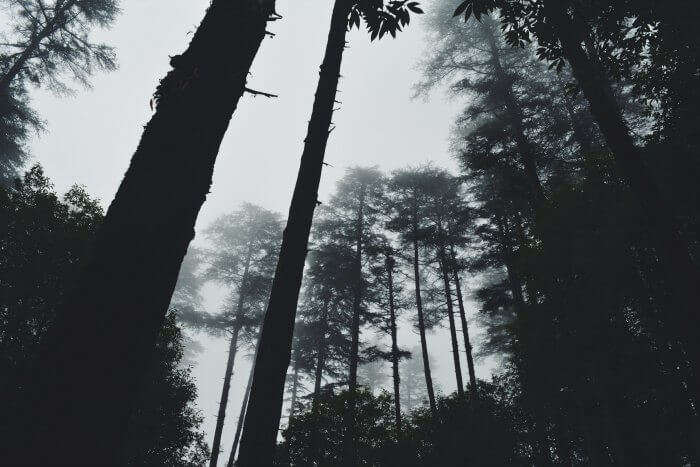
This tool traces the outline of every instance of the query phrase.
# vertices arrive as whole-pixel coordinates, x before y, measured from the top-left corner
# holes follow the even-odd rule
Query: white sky
[[[48,131],[34,141],[31,150],[61,193],[74,183],[82,184],[106,206],[112,199],[151,112],[148,103],[159,79],[168,71],[168,56],[183,52],[209,1],[203,0],[123,0],[123,13],[112,29],[97,35],[117,49],[120,70],[95,76],[90,92],[79,89],[75,97],[58,98],[42,91],[34,92],[34,104],[48,124]],[[281,95],[277,100],[243,95],[222,145],[216,165],[213,187],[197,221],[198,230],[245,200],[287,214],[327,34],[332,2],[317,0],[278,0],[277,9],[285,18],[268,26],[277,36],[265,40],[254,63],[248,87]],[[355,30],[349,35],[350,47],[344,55],[339,98],[343,103],[333,120],[337,127],[330,137],[325,160],[335,167],[325,167],[319,199],[327,198],[344,168],[353,165],[378,165],[385,170],[430,161],[453,170],[455,166],[448,153],[448,135],[459,103],[446,101],[444,94],[435,94],[429,102],[410,99],[412,86],[419,78],[416,64],[425,48],[419,19],[397,38],[370,44],[367,33]],[[193,371],[199,388],[199,407],[205,417],[206,440],[211,443],[228,345],[224,340],[202,337],[206,349]],[[439,365],[434,376],[447,393],[455,389],[448,335],[444,330],[428,335],[430,350]],[[249,365],[237,361],[222,445],[224,462],[228,456]],[[409,348],[417,343],[417,336],[407,329],[400,333],[401,345]],[[212,293],[207,302],[211,308],[217,307],[218,294]],[[477,372],[486,377],[491,365],[481,365]],[[221,55],[224,60],[226,47],[236,44],[221,44]],[[467,381],[465,359],[462,370]]]

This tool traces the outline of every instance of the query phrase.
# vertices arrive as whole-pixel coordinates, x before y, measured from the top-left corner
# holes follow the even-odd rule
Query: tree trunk
[[[147,126],[129,167],[99,231],[94,248],[76,288],[69,294],[45,340],[36,367],[36,391],[31,395],[32,413],[42,413],[41,417],[28,420],[26,430],[29,446],[42,446],[42,449],[23,449],[20,455],[22,460],[40,464],[71,464],[108,459],[119,462],[127,425],[139,384],[144,375],[175,286],[181,261],[193,236],[196,217],[210,187],[215,158],[231,117],[245,88],[247,74],[263,38],[270,9],[262,8],[257,0],[213,0],[204,18],[185,53],[170,60],[174,68],[159,84],[157,109]],[[225,51],[227,60],[222,60],[222,43]]]
[[[241,329],[241,321],[243,317],[244,291],[247,284],[248,275],[252,256],[252,250],[249,242],[243,273],[239,287],[238,299],[234,327],[230,343],[228,359],[224,379],[224,381],[212,446],[212,454],[209,462],[210,467],[216,467],[220,450],[220,443],[225,419],[234,362],[237,349],[238,336]]]
[[[453,248],[451,248],[451,258],[453,267],[452,269],[458,303],[463,335],[465,349],[466,353],[471,393],[476,398],[478,395],[472,349],[470,342],[467,320],[459,276],[456,260],[456,256]]]
[[[235,455],[239,444],[240,438],[242,432],[246,409],[248,402],[252,384],[253,372],[253,366],[251,366],[244,396],[240,410],[235,434],[229,458],[227,463],[227,467],[233,467],[234,465]]]
[[[450,327],[450,333],[457,388],[458,397],[464,397],[464,392],[463,381],[461,372],[461,368],[454,315],[454,311],[448,274],[448,269],[444,252],[444,248],[440,246],[440,265],[443,281],[445,297],[447,305],[447,311]]]
[[[237,348],[238,335],[241,327],[237,324],[234,329],[230,342],[229,351],[222,390],[214,436],[210,461],[209,463],[210,467],[216,467],[220,450],[220,445],[228,401],[232,374]]]
[[[414,206],[412,231],[413,237],[413,253],[414,284],[418,319],[418,323],[424,371],[428,395],[431,414],[434,419],[437,415],[437,410],[431,373],[427,344],[423,311],[420,287],[419,256],[418,247],[418,242],[417,207]]]
[[[356,225],[356,249],[354,262],[355,276],[351,338],[351,347],[349,377],[348,385],[349,391],[348,405],[345,415],[347,431],[344,441],[344,460],[347,465],[353,466],[357,465],[356,432],[356,423],[355,419],[356,413],[357,375],[359,360],[360,315],[362,300],[362,242],[363,234],[365,190],[363,185],[359,198]]]
[[[285,376],[290,357],[295,315],[307,250],[308,241],[317,195],[336,93],[347,27],[347,20],[352,3],[348,0],[337,0],[334,6],[328,39],[298,175],[267,309],[262,328],[261,340],[255,366],[253,383],[240,450],[239,462],[241,466],[260,465],[272,465],[282,403]]]
[[[395,261],[391,256],[387,256],[386,262],[387,266],[389,299],[390,327],[392,343],[392,369],[394,392],[394,400],[396,424],[397,432],[400,432],[402,424],[401,416],[400,393],[399,354],[399,349],[397,341],[397,332],[395,306],[394,298],[393,277],[393,272]]]
[[[315,371],[315,376],[314,389],[312,403],[312,417],[313,423],[311,439],[311,449],[316,461],[316,465],[322,465],[322,460],[318,427],[318,407],[325,361],[326,344],[325,335],[327,329],[328,299],[326,299],[321,322],[322,328],[317,349],[317,365]]]
[[[291,420],[294,415],[294,409],[297,401],[297,397],[299,376],[299,363],[300,353],[298,349],[295,353],[294,365],[293,378],[292,389],[292,393],[289,414],[289,423]]]
[[[575,37],[571,23],[558,2],[547,0],[544,4],[545,12],[561,43],[563,54],[571,66],[572,71],[589,103],[591,112],[616,160],[621,175],[627,179],[631,189],[636,195],[649,219],[649,227],[656,246],[659,263],[664,273],[674,303],[665,314],[665,319],[683,342],[693,369],[693,375],[688,382],[695,400],[700,400],[700,351],[698,311],[700,307],[700,277],[696,266],[691,258],[688,246],[681,234],[681,228],[674,216],[673,207],[667,202],[645,163],[640,150],[635,145],[603,71],[581,48],[580,39]]]

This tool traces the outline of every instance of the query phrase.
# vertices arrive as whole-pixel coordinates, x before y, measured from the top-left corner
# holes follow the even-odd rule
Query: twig
[[[245,86],[244,91],[249,93],[255,96],[256,95],[261,95],[270,98],[275,98],[279,97],[278,95],[260,91],[254,90],[246,87]]]

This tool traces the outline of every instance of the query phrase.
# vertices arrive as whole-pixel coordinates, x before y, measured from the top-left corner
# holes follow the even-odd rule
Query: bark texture
[[[329,34],[302,156],[301,163],[293,196],[268,306],[262,328],[261,340],[256,361],[252,387],[238,461],[241,467],[256,465],[272,465],[277,434],[279,424],[286,371],[290,361],[294,322],[313,215],[317,200],[317,195],[335,99],[347,28],[347,20],[352,3],[348,0],[337,0],[333,9]]]
[[[157,88],[157,110],[146,126],[139,145],[115,197],[108,210],[82,278],[59,311],[55,322],[48,334],[35,370],[41,394],[31,394],[31,402],[43,416],[26,427],[29,445],[43,448],[23,450],[22,460],[45,465],[105,462],[119,463],[127,424],[140,381],[145,373],[176,282],[181,262],[194,233],[195,220],[209,190],[215,159],[231,117],[245,88],[247,74],[263,38],[269,13],[255,0],[213,0],[185,53],[171,59],[172,69]],[[222,44],[226,51],[222,59]]]

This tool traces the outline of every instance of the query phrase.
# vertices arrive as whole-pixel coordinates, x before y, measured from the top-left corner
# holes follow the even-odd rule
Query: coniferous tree
[[[65,76],[89,88],[89,78],[95,70],[113,71],[116,67],[115,54],[112,48],[102,43],[95,43],[90,36],[93,29],[110,27],[119,12],[118,0],[87,1],[83,0],[4,0],[0,3],[9,20],[0,48],[0,180],[7,182],[16,175],[27,157],[25,144],[31,131],[41,129],[42,124],[29,105],[27,90],[30,85],[45,87],[59,94],[70,93],[70,89],[62,78]]]
[[[244,203],[237,211],[221,217],[209,226],[205,232],[211,244],[204,276],[230,287],[232,292],[225,306],[228,308],[218,320],[230,336],[229,349],[212,449],[210,466],[215,466],[218,459],[236,353],[241,345],[240,340],[254,342],[261,321],[278,251],[282,227],[282,221],[279,215],[249,203]]]

